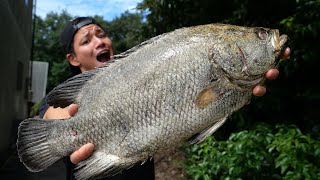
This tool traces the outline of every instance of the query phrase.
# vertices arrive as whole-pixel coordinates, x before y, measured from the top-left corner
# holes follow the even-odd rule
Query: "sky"
[[[36,15],[41,16],[43,19],[46,15],[46,14],[52,11],[58,13],[65,9],[70,15],[75,16],[92,16],[96,15],[103,16],[104,20],[111,21],[116,17],[120,17],[121,13],[125,12],[127,9],[130,12],[135,12],[134,9],[139,2],[142,2],[142,0],[36,0]]]

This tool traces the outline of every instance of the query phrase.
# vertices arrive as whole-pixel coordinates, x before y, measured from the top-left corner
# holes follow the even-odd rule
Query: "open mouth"
[[[109,51],[102,51],[100,52],[99,52],[96,58],[99,62],[103,62],[102,63],[110,61],[110,55]]]
[[[272,41],[271,42],[274,49],[274,51],[277,51],[275,52],[283,50],[284,46],[286,43],[288,39],[287,35],[281,35],[280,37],[279,32],[280,31],[276,30],[273,35]]]

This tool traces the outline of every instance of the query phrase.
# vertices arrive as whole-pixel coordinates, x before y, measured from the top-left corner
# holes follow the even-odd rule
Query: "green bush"
[[[33,117],[38,115],[41,102],[40,100],[39,102],[37,102],[34,104],[33,105],[31,108],[31,109],[29,113],[29,117]]]
[[[184,168],[190,179],[277,179],[320,179],[320,141],[315,140],[306,135],[302,134],[299,129],[293,126],[289,127],[282,125],[271,128],[266,125],[259,125],[255,130],[243,131],[231,135],[227,141],[217,141],[212,137],[207,138],[203,143],[186,148],[186,160],[184,163]]]

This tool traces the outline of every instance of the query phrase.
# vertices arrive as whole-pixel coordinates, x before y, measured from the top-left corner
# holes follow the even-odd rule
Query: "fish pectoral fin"
[[[196,144],[200,143],[215,132],[215,131],[223,125],[227,119],[227,117],[225,117],[221,119],[220,120],[213,124],[213,126],[207,128],[200,133],[195,137],[189,140],[188,143],[192,144]]]
[[[121,172],[122,171],[131,167],[134,165],[134,162],[128,162],[115,155],[105,153],[100,151],[97,151],[93,153],[91,157],[77,164],[76,169],[75,175],[76,179],[100,179],[105,177],[109,177]]]
[[[71,78],[70,78],[56,87],[51,91],[49,93],[46,99],[47,104],[50,106],[59,107],[63,108],[75,102],[78,95],[78,94],[84,85],[89,80],[95,75],[103,69],[101,68],[97,68],[92,70],[91,70],[77,75]]]

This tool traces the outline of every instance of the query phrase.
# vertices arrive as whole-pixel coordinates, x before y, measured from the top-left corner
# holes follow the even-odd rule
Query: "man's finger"
[[[76,114],[78,110],[78,105],[76,104],[72,104],[68,106],[68,112],[70,116],[72,116]]]
[[[283,57],[285,58],[290,56],[291,50],[288,46],[283,53]]]
[[[270,80],[273,80],[277,78],[279,74],[279,70],[277,69],[271,69],[267,71],[265,75],[266,78]]]
[[[87,143],[89,144],[86,144],[81,147],[73,153],[70,156],[70,161],[74,164],[78,164],[79,162],[84,160],[91,156],[92,152],[93,154],[94,149],[94,145],[91,143]]]
[[[259,97],[263,96],[266,92],[266,88],[262,86],[258,85],[259,86],[254,87],[253,91],[253,95]]]

